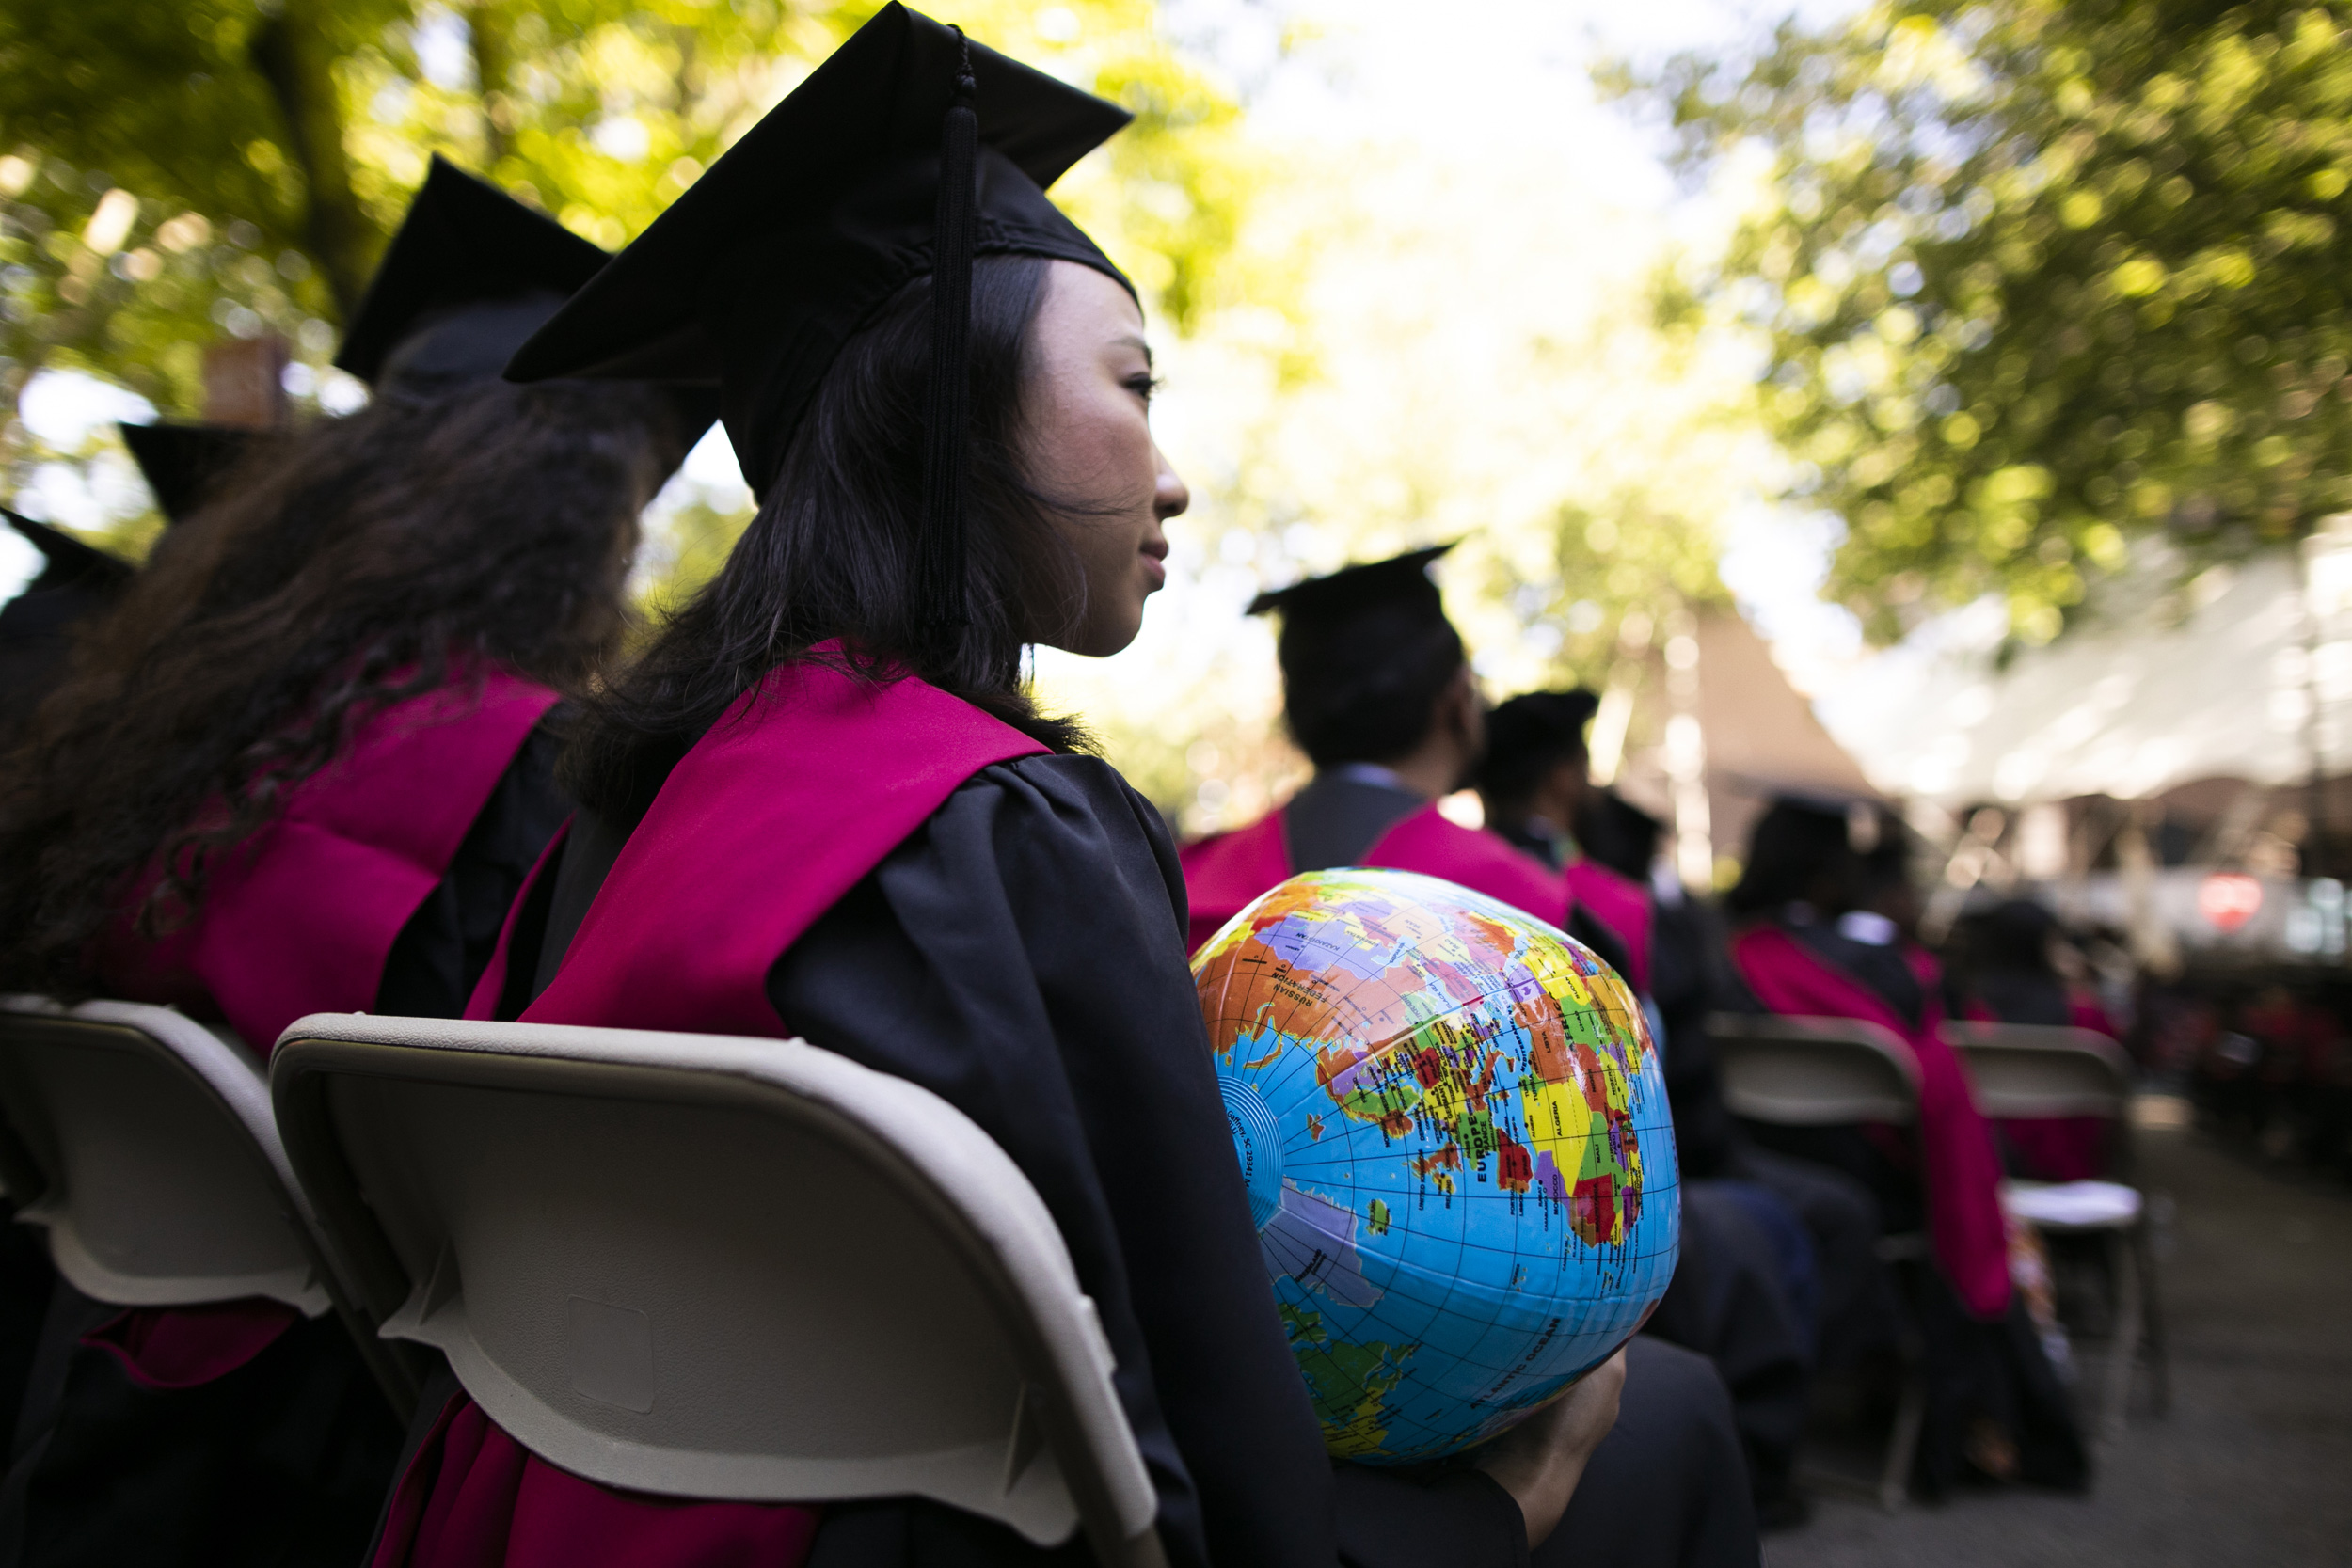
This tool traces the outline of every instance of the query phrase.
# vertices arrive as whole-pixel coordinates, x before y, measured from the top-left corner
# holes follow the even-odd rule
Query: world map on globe
[[[1586,947],[1526,913],[1449,882],[1400,871],[1349,868],[1294,876],[1244,910],[1197,954],[1193,968],[1223,1097],[1279,1312],[1332,1454],[1359,1462],[1405,1465],[1451,1454],[1499,1433],[1612,1354],[1636,1331],[1667,1287],[1677,1255],[1680,1218],[1674,1137],[1657,1051],[1629,988]]]

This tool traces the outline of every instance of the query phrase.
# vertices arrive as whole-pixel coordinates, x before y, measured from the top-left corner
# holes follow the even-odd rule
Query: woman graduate
[[[1613,1364],[1470,1465],[1433,1479],[1331,1465],[1272,1305],[1185,961],[1181,880],[1156,813],[1021,689],[1025,643],[1108,655],[1133,638],[1185,493],[1150,436],[1151,363],[1131,286],[1041,191],[1128,116],[891,5],[823,63],[518,354],[516,378],[621,372],[713,380],[760,510],[718,577],[668,625],[638,666],[590,704],[565,769],[582,813],[522,901],[474,1010],[561,1023],[800,1037],[934,1090],[970,1116],[1015,1159],[1054,1215],[1117,1356],[1116,1385],[1158,1494],[1158,1534],[1174,1564],[1510,1563],[1550,1529],[1615,1404]],[[653,1498],[596,1488],[530,1455],[448,1381],[427,1398],[374,1564],[1006,1563],[1053,1560],[997,1524],[920,1500],[762,1505]]]
[[[214,502],[170,531],[77,649],[75,664],[11,760],[0,822],[0,988],[163,1002],[228,1024],[259,1054],[294,1017],[321,1008],[455,1016],[487,957],[513,893],[567,809],[552,788],[548,710],[614,652],[638,512],[696,434],[668,396],[628,385],[511,387],[496,375],[516,343],[604,261],[603,252],[488,186],[437,162],[356,318],[340,362],[374,384],[370,407],[290,436],[226,478]],[[399,1429],[338,1322],[264,1301],[119,1313],[59,1287],[0,1510],[0,1544],[18,1561],[334,1561],[364,1548],[399,1443]]]
[[[1873,1193],[1887,1230],[1927,1230],[1935,1265],[1917,1312],[1930,1347],[1931,1407],[1920,1448],[1919,1477],[1934,1491],[1956,1477],[1963,1456],[1988,1475],[2075,1488],[2088,1479],[2088,1460],[2060,1389],[2010,1281],[2008,1230],[1999,1199],[2000,1170],[1992,1129],[1974,1104],[1963,1067],[1939,1029],[1944,1016],[1931,957],[1908,940],[1896,916],[1913,897],[1899,874],[1901,827],[1874,805],[1783,797],[1756,821],[1742,879],[1726,897],[1738,1006],[1781,1014],[1860,1019],[1886,1027],[1903,1040],[1918,1071],[1919,1109],[1915,1139],[1899,1138],[1888,1128],[1752,1128],[1753,1135],[1772,1148],[1841,1170]]]

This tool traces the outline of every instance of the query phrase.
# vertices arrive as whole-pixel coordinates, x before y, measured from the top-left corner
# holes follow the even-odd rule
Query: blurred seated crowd
[[[1736,882],[1711,902],[1660,873],[1661,824],[1591,779],[1588,691],[1531,691],[1489,707],[1421,550],[1271,591],[1288,726],[1314,777],[1261,820],[1181,845],[1068,719],[1040,714],[1021,675],[1027,646],[1107,656],[1134,638],[1188,495],[1148,435],[1151,368],[1132,292],[1041,189],[1127,117],[891,7],[618,259],[437,162],[339,356],[374,401],[215,463],[139,569],[22,519],[51,565],[0,624],[0,990],[179,1006],[266,1053],[299,1016],[325,1011],[796,1037],[936,1092],[1008,1150],[1045,1200],[1100,1321],[1176,1562],[1741,1564],[1810,1508],[1804,1454],[1825,1426],[1907,1430],[1895,1483],[1933,1498],[1962,1485],[2090,1486],[2055,1249],[2014,1212],[2014,1185],[2121,1176],[2125,1130],[2093,1116],[1986,1118],[1949,1023],[2072,1026],[2117,1038],[2246,1138],[2345,1163],[2344,994],[2277,985],[2147,987],[2122,1017],[2049,911],[2024,899],[1976,909],[1930,940],[1907,827],[1880,800],[1783,793],[1757,818]],[[1286,878],[1343,865],[1439,876],[1560,926],[1625,978],[1661,1056],[1678,1156],[1682,1248],[1671,1288],[1624,1358],[1460,1465],[1408,1478],[1328,1456],[1270,1305],[1184,954]],[[0,1227],[0,1402],[16,1433],[0,1489],[0,1562],[366,1560],[379,1568],[1031,1561],[1052,1555],[920,1498],[751,1504],[633,1494],[557,1470],[495,1425],[445,1368],[411,1414],[379,1402],[340,1324],[263,1301],[120,1309],[72,1291],[22,1226]],[[763,504],[717,578],[636,644],[625,592],[642,509],[720,412]],[[1718,1068],[1742,1020],[1867,1024],[1911,1085],[1903,1124],[1739,1116]],[[931,105],[901,126],[796,146],[883,103]],[[1099,471],[1125,475],[1124,509],[1044,504]],[[961,292],[930,283],[934,230],[960,240]],[[1472,787],[1484,828],[1438,809]],[[816,216],[788,228],[790,180]]]

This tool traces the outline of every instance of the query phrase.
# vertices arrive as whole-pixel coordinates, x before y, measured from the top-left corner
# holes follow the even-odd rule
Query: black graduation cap
[[[215,424],[160,422],[149,424],[119,423],[118,429],[167,521],[178,524],[212,499],[215,486],[262,443],[272,438],[270,432]]]
[[[384,392],[424,398],[498,375],[516,348],[611,259],[602,248],[437,154],[345,334],[334,364]]]
[[[1486,718],[1486,753],[1481,768],[1481,783],[1506,794],[1511,785],[1531,786],[1546,768],[1585,751],[1584,730],[1598,709],[1598,696],[1582,688],[1566,690],[1526,692],[1494,706]]]
[[[1523,735],[1527,744],[1553,746],[1569,751],[1582,747],[1584,731],[1597,713],[1600,698],[1588,689],[1528,692],[1510,698],[1496,706],[1489,715],[1490,736],[1499,725]]]
[[[1309,623],[1334,623],[1374,610],[1438,622],[1444,621],[1441,595],[1427,568],[1460,543],[1454,540],[1375,562],[1349,565],[1327,575],[1259,594],[1247,608],[1251,615],[1281,610],[1287,626]]]
[[[0,508],[0,518],[42,552],[44,567],[21,593],[0,604],[0,742],[8,741],[42,701],[65,669],[75,625],[106,610],[131,579],[135,569],[129,563],[62,531]]]
[[[135,569],[130,562],[88,544],[61,530],[1,508],[0,517],[40,552],[44,560],[43,570],[24,588],[24,594],[72,587],[114,588],[130,579]]]
[[[842,345],[910,278],[934,273],[932,388],[928,421],[925,572],[940,619],[960,623],[971,258],[985,254],[1024,254],[1075,261],[1133,285],[1042,193],[1067,168],[1130,121],[1128,112],[993,52],[895,2],[880,11],[733,147],[523,347],[506,370],[510,379],[628,378],[714,386],[746,480],[763,495],[775,477],[795,428]]]
[[[1883,852],[1887,845],[1903,845],[1907,832],[1899,817],[1878,797],[1830,786],[1783,786],[1772,792],[1766,815],[1826,825],[1816,830],[1843,837],[1846,847],[1865,857]]]

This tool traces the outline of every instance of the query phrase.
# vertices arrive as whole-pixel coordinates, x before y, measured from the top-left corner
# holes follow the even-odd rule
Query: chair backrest
[[[2096,1031],[2075,1027],[1958,1022],[1946,1024],[1946,1037],[1963,1055],[1979,1109],[1988,1117],[2027,1118],[2088,1116],[2121,1121],[2125,1117],[2134,1083],[2130,1058],[2113,1039]]]
[[[1908,1045],[1889,1029],[1862,1020],[1717,1013],[1707,1021],[1725,1103],[1737,1117],[1783,1126],[1825,1126],[1862,1123],[1911,1124],[1917,1118],[1917,1069]]]
[[[0,997],[0,1163],[22,1220],[45,1227],[54,1263],[68,1282],[94,1300],[126,1306],[187,1306],[262,1295],[317,1316],[332,1303],[307,1209],[273,1123],[265,1079],[253,1054],[235,1039],[167,1008],[103,1000],[65,1008],[43,998]]]
[[[436,1345],[485,1413],[545,1460],[605,1484],[683,1497],[813,1501],[916,1494],[994,1518],[1046,1545],[1083,1528],[1104,1564],[1159,1564],[1155,1496],[1110,1382],[1114,1357],[1048,1211],[1007,1154],[938,1096],[803,1042],[536,1025],[313,1015],[289,1027],[273,1060],[272,1089],[290,1155],[382,1334]]]

